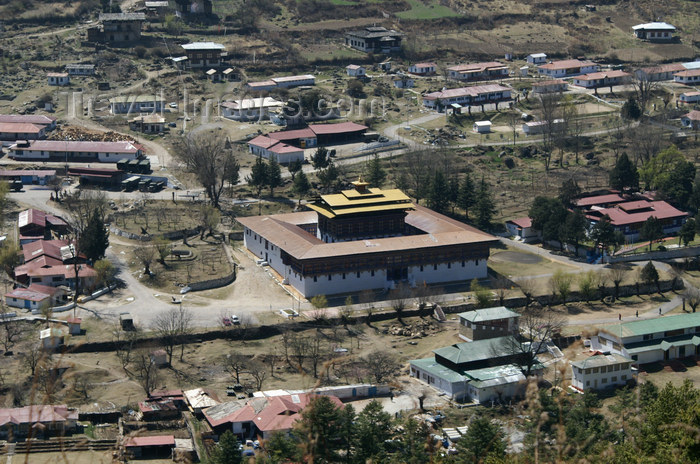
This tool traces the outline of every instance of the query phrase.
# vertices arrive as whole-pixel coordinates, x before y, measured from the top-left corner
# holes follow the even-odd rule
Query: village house
[[[670,315],[659,318],[618,323],[605,326],[601,328],[596,336],[591,337],[591,350],[622,355],[631,359],[635,365],[661,361],[666,361],[700,355],[700,312],[680,314]]]
[[[296,393],[290,395],[254,397],[249,399],[227,402],[205,409],[203,413],[205,418],[214,431],[218,433],[229,430],[243,440],[256,437],[267,440],[274,432],[288,432],[299,418],[302,412],[316,396],[314,393]],[[340,408],[344,405],[337,397],[329,395],[330,399],[336,407]]]
[[[533,54],[529,54],[526,58],[527,63],[532,64],[543,64],[547,62],[547,55],[544,53],[535,53]]]
[[[227,55],[225,47],[223,44],[212,42],[195,42],[182,45],[181,46],[184,50],[187,57],[187,66],[190,68],[217,68],[221,66],[223,57]]]
[[[416,63],[409,66],[408,72],[415,75],[426,76],[432,75],[436,74],[437,70],[437,64],[433,62],[422,62],[420,63]]]
[[[344,122],[342,123],[318,124],[311,124],[302,129],[286,130],[271,132],[262,137],[273,139],[303,149],[318,146],[326,146],[352,142],[362,141],[365,133],[369,127],[351,122]],[[265,146],[269,147],[272,142],[268,140],[257,137],[248,142],[249,146],[255,141],[252,145]]]
[[[415,204],[402,191],[368,188],[368,183],[360,181],[353,182],[354,188],[334,195],[322,195],[319,201],[306,205],[313,211],[265,216],[238,217],[238,221],[244,226],[244,245],[253,254],[264,261],[301,294],[307,298],[320,294],[328,295],[374,289],[390,289],[403,282],[413,285],[422,284],[440,284],[455,281],[468,281],[486,276],[486,260],[495,238],[476,229]]]
[[[102,26],[101,30],[96,28],[91,28],[88,32],[88,40],[99,41],[104,41],[113,43],[132,42],[140,40],[142,25],[146,18],[144,13],[100,13],[99,20]]]
[[[538,73],[554,78],[558,78],[574,76],[596,72],[600,70],[599,65],[589,60],[585,60],[571,59],[572,60],[551,61],[553,62],[538,66]]]
[[[90,185],[102,188],[115,188],[120,187],[122,182],[126,176],[126,173],[118,169],[96,168],[69,167],[67,175],[73,177],[77,177],[81,186],[86,185]],[[132,159],[131,161],[137,161]]]
[[[190,411],[198,417],[201,417],[204,410],[216,406],[221,403],[216,393],[208,389],[198,388],[186,390],[183,393],[188,405]]]
[[[696,130],[700,128],[700,111],[694,110],[686,114],[681,117],[681,123],[683,127],[690,128]]]
[[[452,89],[448,89],[437,92],[433,92],[423,95],[423,102],[425,107],[440,111],[447,106],[454,105],[470,107],[493,103],[497,104],[500,102],[511,100],[511,88],[498,84],[486,84],[488,85],[475,86]]]
[[[461,64],[453,66],[447,68],[448,72],[448,77],[455,80],[466,81],[484,80],[505,78],[508,77],[508,69],[507,65],[497,62],[486,62],[482,63]]]
[[[248,142],[249,152],[255,155],[263,157],[265,159],[274,159],[279,163],[285,165],[295,161],[304,161],[304,150],[264,135],[260,135],[249,141]]]
[[[552,80],[548,80],[540,81],[533,83],[532,87],[532,91],[537,94],[550,93],[554,93],[565,92],[568,88],[568,84],[564,81],[560,79],[556,79]]]
[[[347,66],[346,67],[346,71],[348,76],[353,77],[362,77],[366,76],[366,70],[363,66],[351,64]]]
[[[598,205],[593,205],[583,210],[592,227],[604,217],[608,216],[611,224],[615,230],[622,232],[626,240],[631,243],[638,240],[644,222],[653,216],[661,223],[664,235],[677,233],[688,218],[688,214],[677,209],[664,201],[651,201],[643,199],[618,203],[609,207],[602,207]]]
[[[50,265],[48,266],[26,268],[26,276],[16,276],[17,280],[25,284],[29,283],[55,287],[62,286],[66,286],[74,290],[76,285],[75,265]],[[84,290],[93,288],[97,280],[97,272],[90,266],[86,264],[80,264],[78,267],[78,276],[80,283],[80,288]]]
[[[410,375],[443,392],[458,401],[470,401],[475,403],[500,402],[524,396],[527,378],[523,372],[525,367],[520,365],[519,342],[512,336],[504,336],[476,341],[460,343],[432,351],[435,356],[409,361]],[[531,375],[540,376],[544,368],[537,360],[530,371]]]
[[[526,135],[536,135],[543,134],[549,127],[549,121],[531,121],[523,124],[522,127],[523,133]],[[557,127],[561,126],[565,123],[563,119],[554,119],[552,122],[553,130],[557,130]]]
[[[389,30],[381,26],[370,26],[363,29],[348,32],[345,36],[345,44],[360,51],[366,52],[388,54],[400,51],[402,40],[405,34],[393,30]]]
[[[50,240],[55,235],[59,236],[68,232],[68,225],[63,219],[36,209],[29,209],[20,212],[18,216],[18,226],[20,238],[20,245],[23,246],[27,243],[37,240]]]
[[[520,314],[509,309],[503,306],[498,307],[485,308],[465,312],[458,314],[459,320],[459,336],[468,341],[475,341],[518,334]]]
[[[115,114],[146,113],[161,112],[163,108],[163,99],[157,96],[143,95],[138,95],[134,96],[119,96],[115,97],[110,100],[110,113]]]
[[[413,88],[415,84],[414,79],[411,78],[404,74],[400,74],[393,77],[392,81],[395,88],[402,89],[409,88]]]
[[[166,14],[170,11],[170,4],[168,0],[145,0],[144,4],[146,15],[150,18],[164,18]]]
[[[9,292],[5,293],[5,303],[7,306],[30,310],[40,311],[66,302],[66,293],[64,289],[56,287],[35,284],[31,284],[28,288],[19,287]]]
[[[67,73],[72,76],[91,76],[95,74],[95,64],[67,64],[66,69]]]
[[[259,91],[259,92],[272,90],[278,88],[291,88],[303,86],[315,86],[315,76],[306,74],[308,75],[300,75],[280,77],[275,77],[264,81],[250,82],[245,85],[250,91]]]
[[[574,85],[586,88],[592,88],[596,89],[603,87],[610,87],[611,91],[613,86],[626,84],[630,78],[630,74],[620,70],[611,70],[609,71],[605,71],[593,73],[585,74],[574,78]]]
[[[46,185],[56,177],[56,170],[50,169],[35,170],[27,169],[22,169],[10,170],[2,169],[0,172],[0,180],[9,182],[18,181],[25,185]]]
[[[10,122],[8,123],[0,122],[0,140],[10,141],[25,140],[33,140],[44,139],[46,136],[46,130],[45,126],[29,123],[22,123]]]
[[[652,23],[639,24],[632,27],[633,33],[634,36],[639,39],[651,41],[672,41],[676,38],[673,35],[677,29],[673,26],[664,22],[650,22]]]
[[[643,68],[635,71],[635,75],[640,79],[651,81],[658,81],[673,80],[676,73],[681,71],[685,71],[686,67],[680,63],[672,63],[668,64],[662,64]]]
[[[571,382],[571,386],[575,389],[582,392],[589,390],[600,390],[629,384],[634,378],[632,367],[633,360],[622,355],[613,353],[614,354],[596,354],[579,361],[571,361],[572,378]]]
[[[32,115],[0,114],[0,123],[22,123],[38,125],[44,127],[46,132],[49,132],[56,128],[56,118],[44,115]]]
[[[271,97],[262,97],[258,98],[231,101],[227,101],[220,104],[223,116],[229,119],[238,121],[265,120],[269,119],[270,112],[278,110],[284,107],[284,102],[276,100]]]
[[[52,73],[47,73],[48,85],[55,86],[65,86],[70,85],[70,77],[68,73],[62,73],[50,72]]]
[[[129,125],[130,129],[135,131],[152,134],[157,134],[165,131],[165,118],[155,113],[146,115],[139,116],[129,121]]]
[[[700,91],[692,91],[690,92],[685,92],[680,94],[678,98],[678,102],[685,105],[691,105],[700,102]]]
[[[74,408],[70,408],[65,405],[31,405],[26,407],[0,409],[0,438],[7,440],[11,438],[22,438],[31,435],[36,438],[40,437],[45,438],[65,436],[77,430],[78,410]]]
[[[15,160],[26,161],[49,161],[72,162],[93,162],[116,163],[121,160],[126,159],[130,160],[139,158],[143,156],[141,146],[129,141],[111,142],[73,141],[38,140],[26,142],[18,142],[10,146],[9,157]]]
[[[532,228],[532,221],[528,216],[506,221],[505,223],[506,229],[510,235],[526,243],[534,242],[540,239],[540,233]]]
[[[68,333],[73,336],[82,334],[81,323],[82,323],[82,319],[78,317],[69,317],[66,321],[68,328]]]
[[[690,69],[688,70],[680,71],[674,74],[674,81],[680,83],[688,85],[697,84],[700,80],[700,69]]]

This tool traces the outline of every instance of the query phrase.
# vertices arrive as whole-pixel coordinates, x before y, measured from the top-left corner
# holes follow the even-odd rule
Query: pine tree
[[[210,457],[210,461],[214,464],[238,464],[242,462],[242,457],[238,441],[236,437],[231,430],[227,430],[220,436],[218,445],[214,448]]]
[[[299,203],[300,205],[302,200],[310,190],[311,186],[306,175],[303,171],[299,171],[299,172],[294,180],[292,189],[294,194],[296,194],[299,198]]]
[[[79,240],[79,250],[91,261],[96,261],[104,257],[105,252],[109,244],[108,233],[98,209],[93,210],[85,230]]]
[[[313,155],[311,159],[312,165],[316,170],[326,168],[329,164],[330,161],[328,155],[328,150],[324,147],[318,147],[316,151]]]
[[[460,187],[459,180],[456,175],[450,177],[448,185],[449,189],[449,193],[448,198],[451,206],[452,214],[454,214],[454,210],[457,205],[458,200],[459,196],[459,191]]]
[[[273,197],[274,195],[274,189],[279,186],[283,184],[280,165],[278,163],[275,156],[271,155],[268,161],[267,166],[267,185],[270,189],[270,196]]]
[[[431,209],[439,213],[444,213],[447,209],[449,202],[449,185],[442,171],[436,169],[430,181],[427,198],[427,206]]]
[[[460,186],[457,203],[459,208],[463,209],[465,212],[465,217],[469,217],[468,213],[470,208],[474,205],[476,201],[476,197],[473,183],[470,175],[467,173]]]
[[[475,223],[478,228],[482,229],[486,229],[490,228],[492,219],[495,214],[495,204],[488,185],[482,176],[476,196],[475,211]]]
[[[627,188],[635,191],[639,189],[639,174],[636,167],[634,165],[629,159],[626,153],[622,153],[618,159],[614,167],[609,174],[609,180],[611,188],[619,190],[623,190]]]
[[[256,197],[259,199],[263,190],[267,184],[267,166],[263,160],[262,156],[258,156],[252,168],[250,175],[246,176],[246,182],[252,187],[256,190]]]
[[[292,180],[293,183],[294,181],[297,173],[299,173],[302,169],[303,165],[301,160],[294,160],[296,161],[292,161],[287,165],[287,169],[291,176]]]
[[[378,155],[379,154],[375,154],[372,160],[369,161],[367,168],[368,173],[366,179],[369,184],[374,187],[381,188],[384,183],[386,179],[387,175],[381,165],[381,161]]]

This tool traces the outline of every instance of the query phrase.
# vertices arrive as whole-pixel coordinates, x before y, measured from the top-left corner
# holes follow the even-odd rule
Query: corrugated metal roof
[[[411,360],[409,365],[413,365],[422,370],[434,376],[452,383],[465,381],[467,379],[458,372],[436,362],[435,357]]]
[[[460,313],[458,316],[471,322],[478,322],[511,318],[520,317],[520,314],[507,308],[504,306],[499,306],[497,307],[486,308]]]
[[[512,355],[514,346],[519,346],[519,342],[513,336],[506,336],[489,339],[467,342],[457,344],[447,347],[440,348],[432,351],[437,355],[439,355],[456,364],[478,361]]]
[[[627,322],[606,326],[604,330],[614,335],[625,337],[644,335],[681,329],[700,326],[700,312],[696,313],[680,314],[645,320]]]
[[[622,355],[613,353],[608,355],[597,355],[591,356],[579,361],[572,361],[571,365],[580,369],[605,366],[619,364],[627,362],[632,364],[633,360]]]

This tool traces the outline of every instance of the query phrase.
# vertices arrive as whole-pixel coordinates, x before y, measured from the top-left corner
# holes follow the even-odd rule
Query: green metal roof
[[[575,367],[583,369],[588,368],[593,368],[623,363],[626,362],[632,363],[634,360],[621,355],[613,353],[609,355],[594,355],[582,360],[570,363]]]
[[[408,363],[434,376],[452,383],[457,382],[462,382],[466,380],[464,376],[457,372],[436,362],[434,357],[412,360]]]
[[[606,326],[604,330],[615,336],[624,337],[636,336],[675,330],[700,326],[700,312],[696,313],[680,314],[651,319],[622,323]]]
[[[511,318],[520,317],[520,314],[503,306],[498,307],[484,308],[465,312],[458,314],[458,316],[471,322],[478,322]]]
[[[685,346],[691,345],[696,346],[700,345],[700,336],[691,334],[674,337],[660,338],[625,345],[626,351],[631,355],[652,350],[660,350],[665,351],[672,347]]]
[[[513,336],[507,336],[456,344],[448,347],[439,348],[432,352],[456,364],[471,362],[506,356],[514,354],[513,345],[517,346],[519,343]]]

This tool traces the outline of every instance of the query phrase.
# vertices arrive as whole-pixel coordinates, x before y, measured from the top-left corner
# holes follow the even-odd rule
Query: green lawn
[[[459,14],[451,9],[438,3],[437,1],[431,1],[430,3],[426,4],[419,0],[408,0],[408,3],[412,6],[410,10],[397,13],[397,16],[403,19],[418,19],[420,20],[435,19],[458,16]]]

